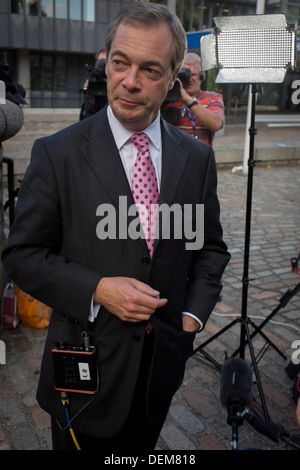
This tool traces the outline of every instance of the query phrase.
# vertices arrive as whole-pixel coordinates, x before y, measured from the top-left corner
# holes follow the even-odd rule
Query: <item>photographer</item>
[[[188,53],[185,58],[182,71],[182,78],[178,80],[180,85],[178,101],[170,102],[164,106],[164,112],[168,114],[168,108],[171,115],[171,107],[181,111],[175,123],[174,121],[175,113],[173,113],[173,124],[185,132],[191,134],[196,138],[212,146],[215,132],[219,131],[223,127],[224,111],[224,104],[221,95],[214,92],[204,91],[201,90],[201,64],[200,57],[194,53]],[[187,75],[186,71],[191,71]],[[167,116],[164,117],[168,120]]]
[[[80,115],[80,121],[88,117],[93,115],[103,108],[107,103],[107,98],[104,85],[106,81],[105,74],[106,53],[105,48],[96,54],[96,61],[95,65],[90,72],[90,77],[86,81],[83,88],[85,94],[83,103]]]

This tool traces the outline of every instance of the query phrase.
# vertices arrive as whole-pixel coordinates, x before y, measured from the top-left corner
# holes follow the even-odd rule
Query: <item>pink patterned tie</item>
[[[136,133],[129,139],[138,149],[137,157],[133,168],[132,181],[132,192],[139,215],[150,255],[152,257],[155,238],[155,219],[157,214],[159,201],[159,195],[158,186],[155,169],[152,161],[149,149],[149,143],[148,136],[143,133]]]

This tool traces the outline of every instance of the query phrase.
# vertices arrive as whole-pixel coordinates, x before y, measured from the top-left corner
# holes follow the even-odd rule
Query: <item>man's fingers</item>
[[[160,299],[160,293],[149,286],[137,280],[132,280],[133,290],[129,293],[130,299],[130,305],[128,305],[128,311],[134,315],[140,316],[141,315],[150,315],[154,313],[157,309],[162,307],[167,304],[167,299]]]
[[[117,316],[124,321],[139,321],[148,320],[153,313],[159,308],[163,307],[167,303],[167,299],[159,299],[159,292],[146,284],[133,278],[115,277],[111,278],[102,278],[99,283],[96,291],[95,300],[98,303],[104,306],[113,314]]]
[[[147,284],[144,283],[136,279],[133,278],[129,280],[135,288],[139,291],[143,293],[152,297],[159,297],[160,293]]]

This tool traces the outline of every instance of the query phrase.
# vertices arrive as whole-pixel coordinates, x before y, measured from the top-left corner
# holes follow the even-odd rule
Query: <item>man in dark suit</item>
[[[168,90],[172,88],[185,54],[186,40],[180,21],[162,5],[137,2],[116,17],[109,29],[107,40],[107,81],[109,106],[95,115],[56,134],[39,140],[34,145],[31,162],[22,183],[17,206],[16,217],[3,258],[7,274],[24,290],[53,308],[45,349],[37,397],[40,405],[52,415],[54,449],[75,448],[67,428],[66,417],[60,394],[55,388],[52,348],[58,343],[81,345],[84,331],[97,351],[98,391],[93,395],[70,393],[69,414],[76,437],[82,449],[145,450],[154,448],[173,396],[183,380],[186,361],[192,353],[195,334],[203,328],[218,298],[221,288],[221,278],[229,257],[220,226],[215,163],[213,149],[161,120],[159,110]],[[190,246],[190,232],[179,236],[171,222],[163,220],[152,250],[147,248],[146,239],[133,229],[137,217],[121,208],[121,196],[130,208],[134,203],[131,182],[135,176],[134,162],[137,152],[131,136],[142,131],[148,136],[150,152],[157,178],[160,207],[190,208],[183,218],[183,225],[190,221],[197,238],[198,206],[204,205],[203,243]],[[116,221],[108,217],[111,207],[116,213]]]

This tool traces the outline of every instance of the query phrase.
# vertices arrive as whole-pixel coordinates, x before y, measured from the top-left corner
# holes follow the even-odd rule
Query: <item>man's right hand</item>
[[[183,104],[188,105],[189,105],[193,102],[193,98],[185,89],[181,80],[177,78],[178,83],[179,81],[180,87],[180,100]]]
[[[121,277],[103,277],[98,284],[94,296],[94,303],[103,305],[110,313],[115,315],[124,321],[135,322],[148,321],[157,308],[163,307],[167,303],[167,299],[160,299],[159,292],[153,289],[148,285],[133,278]]]

